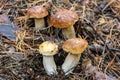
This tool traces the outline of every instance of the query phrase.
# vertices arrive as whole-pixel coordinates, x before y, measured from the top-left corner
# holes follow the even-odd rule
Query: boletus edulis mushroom
[[[27,10],[27,17],[30,18],[34,18],[35,22],[35,30],[38,31],[44,28],[45,27],[45,23],[44,18],[45,17],[49,14],[48,13],[47,9],[42,6],[34,6],[30,8]]]
[[[63,50],[67,52],[68,52],[68,54],[63,64],[62,65],[62,69],[65,74],[66,75],[70,73],[74,70],[74,68],[79,62],[81,55],[83,52],[88,46],[88,42],[84,39],[80,38],[72,38],[67,40],[63,43],[62,48]]]
[[[56,65],[54,59],[53,55],[54,57],[55,53],[56,55],[58,50],[58,45],[50,41],[46,41],[42,43],[41,43],[39,47],[39,51],[41,55],[42,53],[43,57],[43,65],[47,74],[50,75],[54,75],[58,74],[57,70],[56,69]]]
[[[64,38],[68,39],[71,38],[75,38],[76,37],[74,27],[73,28],[74,23],[78,20],[78,16],[76,12],[65,9],[60,9],[62,10],[57,11],[55,14],[50,17],[50,23],[56,28],[62,28],[62,32],[64,36]]]

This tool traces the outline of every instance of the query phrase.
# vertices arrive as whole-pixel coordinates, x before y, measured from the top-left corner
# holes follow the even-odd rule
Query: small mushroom
[[[64,36],[64,38],[75,38],[76,36],[75,35],[75,31],[73,26],[76,21],[78,20],[78,16],[76,12],[65,9],[60,9],[62,10],[57,11],[54,15],[50,17],[50,23],[56,28],[62,28],[62,32]]]
[[[30,18],[34,18],[35,22],[35,30],[38,31],[44,28],[45,27],[44,16],[45,18],[48,14],[48,11],[46,10],[47,9],[42,6],[35,6],[30,8],[27,10],[27,17]]]
[[[49,75],[53,75],[57,74],[56,65],[54,61],[53,55],[57,54],[58,49],[58,45],[50,41],[47,41],[43,42],[41,45],[40,43],[39,50],[40,54],[44,55],[43,56],[43,65],[47,74]]]
[[[63,50],[69,53],[66,58],[63,64],[62,65],[62,70],[64,71],[65,75],[69,74],[70,73],[74,70],[74,68],[78,63],[80,59],[80,57],[83,52],[87,47],[88,46],[88,42],[85,40],[81,38],[72,38],[67,40],[63,43],[62,48]]]

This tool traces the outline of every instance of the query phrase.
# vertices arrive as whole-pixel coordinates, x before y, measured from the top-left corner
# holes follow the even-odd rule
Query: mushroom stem
[[[45,27],[45,23],[44,18],[35,18],[35,30],[38,31],[44,28]]]
[[[64,36],[64,38],[68,39],[73,38],[75,38],[76,37],[75,32],[73,25],[67,28],[64,28],[63,27],[62,32]]]
[[[58,74],[56,68],[56,64],[55,64],[53,56],[43,56],[43,65],[47,74],[49,75]]]
[[[63,64],[62,65],[62,70],[64,71],[65,75],[69,74],[70,73],[74,70],[74,68],[78,63],[80,59],[81,54],[80,56],[80,54],[78,55],[73,54],[69,53],[66,58]]]

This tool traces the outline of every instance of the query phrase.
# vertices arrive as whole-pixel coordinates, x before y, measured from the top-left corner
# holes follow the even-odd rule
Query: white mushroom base
[[[79,62],[80,58],[81,55],[74,55],[70,53],[69,53],[66,58],[62,66],[62,70],[64,71],[65,75],[67,75],[73,71],[75,67]]]
[[[47,74],[50,75],[54,75],[58,74],[57,70],[56,69],[56,64],[55,64],[53,56],[43,56],[43,65]]]

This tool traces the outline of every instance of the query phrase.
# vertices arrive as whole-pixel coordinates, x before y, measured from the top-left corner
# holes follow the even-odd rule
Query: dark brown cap
[[[88,44],[89,43],[85,40],[81,38],[72,38],[70,39],[69,39],[64,42],[62,47],[64,51],[68,52],[72,54],[80,54],[87,48]]]
[[[47,9],[41,6],[36,6],[29,8],[27,11],[27,16],[30,18],[42,18],[48,15],[48,11],[46,10]]]
[[[72,26],[75,22],[76,21],[78,20],[78,16],[76,12],[65,9],[61,9],[61,10],[56,12],[53,16],[50,17],[50,22],[54,27],[59,28],[66,28]]]

